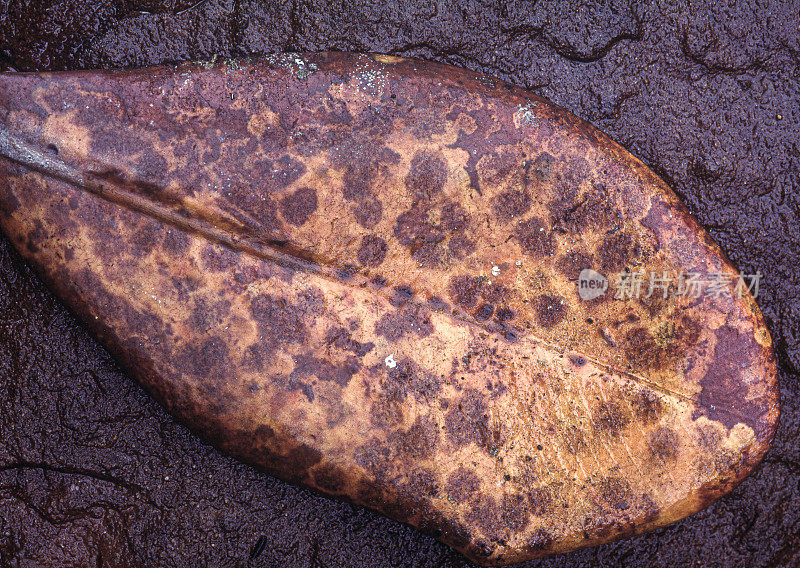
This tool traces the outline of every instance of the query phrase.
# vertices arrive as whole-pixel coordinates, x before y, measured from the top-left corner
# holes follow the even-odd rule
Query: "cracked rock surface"
[[[537,3],[497,2],[363,2],[358,8],[341,2],[260,2],[253,0],[107,0],[16,3],[0,0],[0,70],[39,70],[152,65],[177,60],[235,56],[291,50],[342,50],[375,51],[436,60],[488,73],[532,89],[595,124],[643,160],[669,183],[743,273],[763,272],[759,303],[774,335],[782,385],[782,413],[779,431],[763,465],[731,494],[699,514],[650,534],[529,564],[543,566],[796,566],[800,561],[800,423],[798,375],[800,367],[800,129],[800,37],[797,1]],[[175,422],[130,379],[44,288],[3,237],[0,241],[0,566],[192,566],[371,567],[376,566],[451,567],[468,565],[457,553],[412,529],[365,510],[327,499],[271,478],[216,452]]]

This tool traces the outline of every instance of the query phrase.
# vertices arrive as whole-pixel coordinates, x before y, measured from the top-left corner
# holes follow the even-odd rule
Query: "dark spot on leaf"
[[[11,185],[7,175],[4,171],[0,173],[0,211],[5,215],[9,216],[19,208],[21,204],[11,189]]]
[[[602,273],[609,274],[620,271],[635,260],[637,249],[633,240],[629,234],[622,232],[618,232],[604,238],[604,239],[598,247],[597,253],[600,260],[600,268]]]
[[[377,267],[382,263],[386,255],[387,247],[386,242],[381,238],[375,235],[368,235],[363,238],[357,254],[357,259],[362,266],[369,267]]]
[[[663,410],[660,397],[655,393],[648,389],[642,389],[632,398],[632,407],[638,419],[645,424],[651,423],[659,420]]]
[[[478,309],[475,315],[476,319],[481,320],[487,320],[492,314],[495,308],[491,304],[483,303]]]
[[[415,154],[411,161],[410,171],[405,180],[405,184],[409,192],[417,199],[428,199],[439,194],[442,190],[447,177],[447,169],[445,161],[440,155],[424,151],[420,151]]]
[[[331,463],[323,462],[313,469],[313,475],[314,483],[318,488],[330,493],[338,493],[343,490],[346,479],[346,474],[337,466]]]
[[[447,478],[445,489],[449,499],[457,503],[461,503],[466,501],[480,490],[480,480],[476,473],[472,470],[459,465],[459,468],[452,472]]]
[[[302,343],[306,337],[306,329],[303,321],[304,317],[298,309],[292,306],[283,298],[278,299],[265,294],[260,294],[251,301],[250,308],[251,314],[258,324],[262,338],[265,342],[284,343]]]
[[[593,426],[596,432],[601,433],[606,433],[616,437],[625,427],[629,423],[630,419],[623,411],[617,402],[611,401],[601,402],[597,407],[592,419]]]
[[[189,237],[181,231],[174,229],[169,229],[164,232],[163,245],[164,249],[175,257],[180,257],[185,255],[189,247]]]
[[[465,520],[470,524],[477,526],[483,532],[490,537],[498,536],[503,530],[499,520],[499,509],[497,503],[493,497],[482,493],[472,500],[468,511],[465,516]]]
[[[356,373],[360,370],[361,365],[358,359],[353,356],[346,357],[344,361],[338,364],[332,362],[326,358],[319,358],[309,355],[298,355],[294,357],[295,365],[294,369],[290,375],[290,381],[296,381],[300,379],[307,378],[314,376],[321,380],[333,382],[343,387],[345,387]]]
[[[529,178],[536,182],[544,182],[552,180],[554,176],[554,164],[556,160],[552,155],[546,152],[543,152],[537,156],[530,165],[528,172]]]
[[[450,305],[446,302],[437,296],[431,296],[427,302],[431,309],[436,311],[445,312],[450,309]]]
[[[473,388],[467,388],[458,403],[449,410],[445,416],[445,426],[449,441],[456,446],[462,446],[474,442],[480,446],[486,442],[486,434],[489,430],[487,411],[483,396],[480,391]]]
[[[552,295],[544,294],[538,297],[535,304],[537,323],[542,327],[548,328],[554,326],[561,322],[565,317],[567,313],[567,308],[562,299]]]
[[[422,306],[410,304],[396,310],[387,313],[376,323],[375,330],[375,334],[385,337],[391,341],[395,341],[409,333],[413,333],[420,338],[424,338],[431,334],[433,330],[433,326],[430,320],[430,312]]]
[[[322,457],[320,451],[305,444],[300,444],[291,450],[285,457],[285,462],[290,465],[294,473],[291,478],[297,480],[301,480],[307,477],[310,469],[315,465],[321,461]]]
[[[524,530],[529,521],[527,500],[523,494],[506,494],[503,499],[501,506],[500,518],[504,525],[509,529],[513,531],[519,531]]]
[[[381,221],[383,209],[380,201],[373,197],[368,197],[359,201],[357,206],[354,211],[355,218],[360,225],[365,228],[370,229],[374,228]]]
[[[220,375],[229,373],[232,367],[229,357],[229,351],[225,342],[219,337],[208,338],[201,346],[189,345],[184,349],[180,358],[185,369],[198,377],[206,379],[225,378]]]
[[[679,438],[675,431],[666,427],[661,427],[650,434],[648,441],[648,448],[652,457],[658,462],[661,463],[673,460],[678,454],[678,449],[680,442]]]
[[[584,268],[593,268],[593,260],[591,256],[581,251],[569,251],[557,259],[556,264],[556,268],[566,277],[570,279],[577,279],[580,273]]]
[[[228,248],[213,244],[207,244],[203,249],[201,255],[204,269],[217,272],[229,270],[238,262],[238,254]]]
[[[355,449],[353,456],[356,464],[362,467],[374,475],[378,481],[383,480],[387,474],[387,470],[391,456],[391,449],[376,438],[373,437],[363,444]],[[378,486],[371,487],[375,492],[374,497],[379,497],[382,493]],[[371,503],[373,495],[368,498],[360,497],[361,501],[367,503]]]
[[[394,399],[403,400],[408,393],[412,394],[417,400],[429,400],[440,392],[441,386],[441,380],[435,375],[427,371],[414,362],[408,359],[401,359],[393,369],[388,370],[386,380],[383,385],[384,393]]]
[[[527,495],[528,503],[528,509],[532,515],[543,517],[552,511],[552,503],[553,497],[550,489],[546,487],[534,487],[529,490]]]
[[[303,187],[290,194],[283,197],[280,204],[283,217],[288,223],[297,226],[303,225],[313,213],[317,210],[318,204],[317,192],[313,188]]]
[[[616,228],[622,221],[622,215],[603,184],[595,183],[590,190],[575,202],[558,210],[553,223],[553,230],[572,233],[579,233],[585,231],[595,231],[602,232]]]
[[[361,343],[353,339],[350,331],[342,327],[330,329],[326,336],[326,341],[327,345],[333,346],[344,351],[350,352],[361,358],[368,353],[374,348],[375,344],[372,342]]]
[[[491,204],[493,210],[496,216],[502,221],[506,222],[514,218],[525,214],[530,210],[532,201],[528,192],[524,190],[510,190],[504,192],[492,199]]]
[[[428,417],[418,417],[414,424],[406,431],[397,431],[389,436],[388,442],[398,457],[414,460],[421,460],[428,459],[433,453],[438,444],[439,436],[439,430],[433,420]]]
[[[552,255],[555,251],[555,241],[552,234],[545,223],[537,217],[520,222],[517,226],[515,234],[518,241],[525,252],[535,257],[540,258]]]
[[[510,320],[514,318],[514,313],[511,309],[507,308],[502,308],[497,311],[495,317],[500,322],[505,322]]]
[[[454,235],[448,240],[447,249],[452,257],[457,260],[461,260],[476,250],[476,245],[474,239],[462,234]]]
[[[252,179],[260,181],[265,179],[269,187],[280,189],[284,188],[295,182],[305,173],[306,169],[305,165],[296,159],[288,155],[284,155],[274,160],[267,159],[254,163],[252,169],[249,173],[253,175]]]
[[[613,508],[620,511],[628,510],[633,504],[634,497],[628,482],[621,478],[613,477],[605,478],[599,483],[599,491],[602,498]]]
[[[438,491],[438,487],[436,475],[431,470],[425,469],[418,469],[411,474],[410,478],[404,487],[409,493],[416,496],[433,497],[437,495]]]
[[[358,273],[359,269],[355,266],[350,264],[345,264],[337,269],[337,273],[338,277],[343,280],[347,280],[351,279],[354,275]]]
[[[449,294],[455,304],[465,308],[470,308],[475,305],[477,293],[482,283],[482,279],[478,277],[472,277],[462,275],[451,277],[449,285]]]
[[[653,369],[663,369],[669,367],[682,359],[685,353],[691,349],[697,341],[700,333],[700,326],[693,320],[686,316],[681,316],[664,321],[652,329],[639,326],[630,329],[625,336],[624,348],[629,360],[642,367]]]
[[[711,364],[704,377],[700,380],[701,390],[699,398],[701,409],[697,413],[704,413],[711,419],[721,422],[728,429],[743,421],[758,433],[758,420],[769,408],[767,403],[759,399],[753,399],[748,387],[748,380],[742,378],[742,370],[750,368],[757,361],[760,348],[751,331],[744,332],[725,324],[716,331],[716,344]]]
[[[395,286],[394,290],[398,297],[405,301],[412,299],[414,295],[414,291],[408,286]]]
[[[577,367],[581,367],[586,364],[586,360],[583,356],[577,355],[570,355],[569,359],[573,365]]]

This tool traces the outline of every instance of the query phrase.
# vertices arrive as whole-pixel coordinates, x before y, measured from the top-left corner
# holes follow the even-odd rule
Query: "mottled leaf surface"
[[[1,76],[0,83],[0,152],[12,159],[0,162],[1,224],[19,250],[165,407],[226,451],[281,477],[368,506],[427,531],[478,561],[496,565],[591,545],[665,524],[695,512],[735,486],[762,457],[773,434],[778,412],[775,361],[761,316],[750,296],[579,299],[575,278],[587,266],[606,274],[633,270],[735,274],[728,261],[660,179],[627,152],[580,119],[525,91],[456,68],[388,57],[322,54],[130,71]]]

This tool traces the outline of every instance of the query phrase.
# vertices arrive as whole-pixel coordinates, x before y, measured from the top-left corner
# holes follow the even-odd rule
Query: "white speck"
[[[521,266],[522,262],[521,260],[517,260],[515,264],[517,265],[515,266]]]
[[[497,276],[499,275],[501,271],[499,267],[495,265],[495,266],[492,267],[491,272],[492,276]]]
[[[394,359],[394,357],[392,353],[385,358],[385,363],[388,368],[395,368],[397,364],[397,363]]]
[[[533,103],[525,106],[520,105],[515,113],[516,121],[518,125],[524,125],[538,127],[541,121],[532,110],[537,104]]]

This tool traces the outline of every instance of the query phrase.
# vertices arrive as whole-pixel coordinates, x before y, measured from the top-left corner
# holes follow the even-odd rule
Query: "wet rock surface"
[[[800,360],[800,284],[796,275],[800,246],[800,108],[800,35],[791,2],[713,3],[675,6],[657,3],[554,3],[525,6],[514,3],[375,3],[359,7],[313,2],[134,0],[0,5],[0,69],[33,70],[142,66],[186,59],[226,57],[291,50],[361,50],[427,58],[485,72],[535,90],[607,132],[666,179],[742,271],[764,273],[759,303],[771,328],[780,365],[783,410],[779,431],[764,464],[735,491],[705,511],[655,533],[530,564],[538,566],[791,566],[800,561],[800,410],[797,403]],[[49,293],[3,238],[0,242],[0,565],[194,566],[200,558],[208,566],[464,566],[465,559],[432,539],[375,513],[326,499],[269,477],[216,452],[178,424],[133,382]]]

